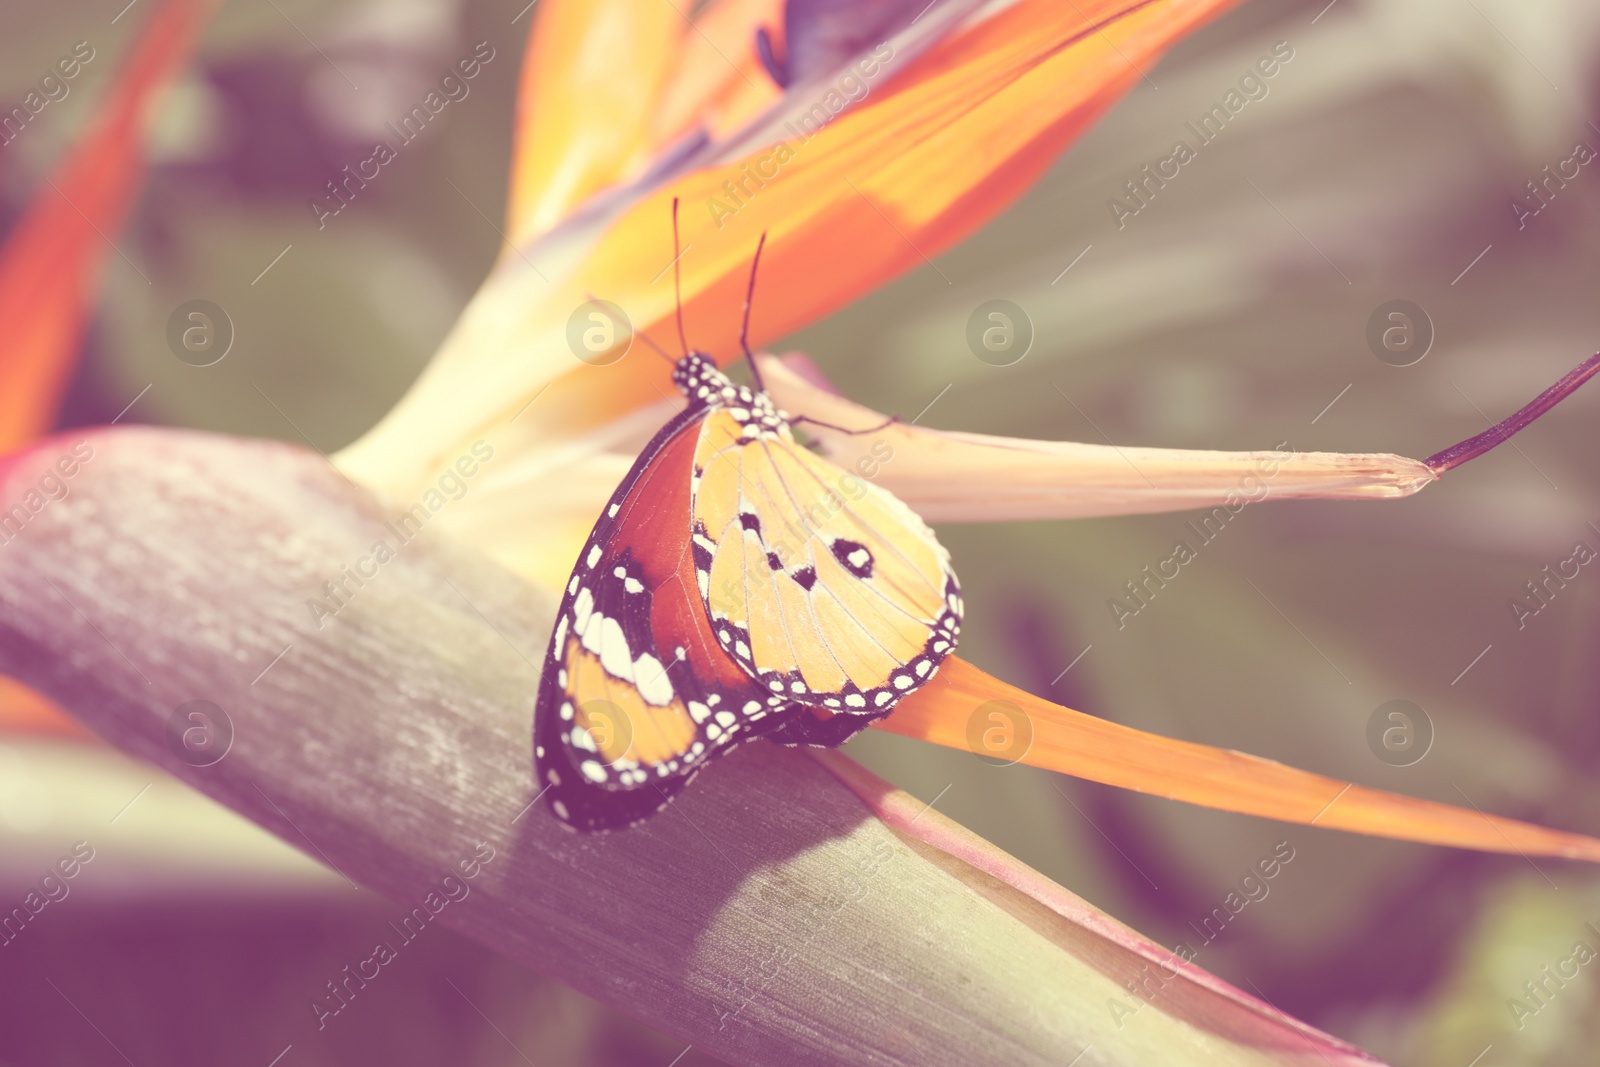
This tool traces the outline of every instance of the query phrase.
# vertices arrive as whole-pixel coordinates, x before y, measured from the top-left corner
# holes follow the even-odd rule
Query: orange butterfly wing
[[[585,546],[569,582],[546,659],[535,710],[535,766],[540,787],[553,814],[580,830],[615,829],[635,824],[662,808],[713,756],[762,733],[780,730],[804,710],[774,699],[716,645],[704,611],[691,544],[689,510],[695,448],[705,409],[692,407],[666,426],[644,451],[618,489]]]

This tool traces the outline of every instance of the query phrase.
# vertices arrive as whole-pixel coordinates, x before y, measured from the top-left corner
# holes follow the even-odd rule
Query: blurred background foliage
[[[948,428],[1026,436],[1193,448],[1432,452],[1507,414],[1595,348],[1600,164],[1588,165],[1520,229],[1510,203],[1583,142],[1600,150],[1600,9],[1576,0],[1319,0],[1246,6],[1178,47],[1013,209],[953,252],[776,347],[806,350],[846,393],[875,406]],[[1508,447],[1400,504],[1277,503],[1248,509],[1120,630],[1106,602],[1183,537],[1184,515],[942,528],[968,593],[965,653],[993,673],[1073,706],[1148,730],[1251,752],[1362,783],[1592,833],[1598,825],[1600,575],[1587,568],[1519,632],[1507,601],[1600,523],[1600,394],[1590,387]],[[221,7],[194,65],[154,121],[155,164],[131,227],[122,235],[62,425],[136,420],[340,448],[367,429],[412,381],[498,253],[515,79],[528,23],[521,0],[278,0]],[[350,885],[184,787],[89,743],[0,734],[0,886],[7,907],[79,838],[98,849],[71,892],[0,953],[0,1062],[268,1064],[363,1063],[706,1063],[681,1045],[439,928],[319,1034],[309,1005],[401,907]],[[1195,928],[1280,841],[1295,857],[1196,960],[1246,990],[1401,1065],[1592,1064],[1600,967],[1586,967],[1540,1006],[1522,988],[1585,942],[1600,951],[1600,876],[1579,867],[1378,841],[1189,808],[867,731],[851,754],[1159,942],[1197,944]],[[144,12],[9,2],[0,47],[0,102],[8,108],[80,39],[97,53],[70,91],[0,150],[0,223],[9,225],[84,123]],[[481,76],[321,230],[307,203],[481,40],[496,50]],[[1120,229],[1107,205],[1280,40],[1295,50],[1269,87]],[[226,360],[204,369],[174,360],[164,338],[171,309],[197,297],[225,307],[238,336]],[[1028,357],[1004,369],[979,362],[965,347],[966,316],[993,297],[1024,307],[1037,332]],[[1437,331],[1428,357],[1406,369],[1380,363],[1363,338],[1372,309],[1396,297],[1421,304]],[[1389,699],[1414,700],[1433,722],[1433,747],[1415,766],[1389,767],[1367,747],[1368,717]]]

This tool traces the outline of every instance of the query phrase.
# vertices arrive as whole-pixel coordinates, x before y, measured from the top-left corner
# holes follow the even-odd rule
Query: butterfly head
[[[676,361],[672,374],[672,383],[692,401],[705,402],[730,382],[707,354],[696,350],[692,350]]]
[[[688,398],[691,409],[698,407],[727,408],[744,428],[745,438],[754,439],[764,434],[785,432],[789,421],[788,415],[777,408],[770,397],[760,388],[737,384],[703,352],[691,351],[676,362],[673,372],[673,382]]]

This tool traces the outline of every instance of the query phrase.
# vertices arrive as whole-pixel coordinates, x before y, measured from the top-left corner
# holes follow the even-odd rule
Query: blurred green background
[[[1011,211],[946,256],[793,338],[849,395],[876,406],[947,428],[1035,437],[1193,448],[1376,451],[1425,456],[1508,414],[1596,348],[1600,162],[1586,166],[1520,227],[1511,203],[1584,142],[1600,150],[1600,9],[1574,0],[1320,0],[1248,4],[1178,47]],[[968,597],[964,653],[995,674],[1059,701],[1146,730],[1255,753],[1356,782],[1577,830],[1600,829],[1600,670],[1595,663],[1600,571],[1587,567],[1520,631],[1507,602],[1581,540],[1600,549],[1599,389],[1589,386],[1517,441],[1397,504],[1274,503],[1248,509],[1121,630],[1106,603],[1179,538],[1186,515],[943,527]],[[63,424],[139,421],[342,446],[371,426],[417,374],[497,255],[515,84],[527,23],[521,0],[224,4],[191,70],[154,120],[155,163],[132,224],[118,242]],[[154,775],[96,747],[0,735],[0,890],[18,897],[74,839],[92,839],[99,852],[64,900],[0,953],[0,1064],[84,1064],[132,1062],[266,1064],[292,1042],[285,1063],[709,1063],[681,1045],[443,930],[321,1035],[307,1003],[369,943],[396,905],[345,883],[168,778],[109,828],[98,810]],[[868,731],[848,751],[951,816],[1160,942],[1195,944],[1194,928],[1260,859],[1286,841],[1295,858],[1196,961],[1277,1006],[1406,1066],[1593,1064],[1600,968],[1586,967],[1542,1007],[1522,990],[1600,925],[1600,875],[1572,864],[1453,852],[1203,811]],[[0,151],[0,222],[9,226],[87,119],[145,12],[8,1],[0,41],[0,102],[8,107],[80,39],[98,53],[70,91]],[[320,232],[306,202],[479,40],[497,52],[470,90]],[[1120,229],[1107,205],[1280,41],[1295,55],[1218,138]],[[163,333],[173,307],[198,297],[226,308],[238,338],[223,362],[200,370],[173,359]],[[1369,314],[1394,298],[1420,304],[1436,332],[1426,359],[1406,368],[1380,362],[1364,339]],[[1019,304],[1036,330],[1026,359],[995,368],[966,349],[968,314],[996,297]],[[1393,767],[1368,747],[1368,719],[1396,698],[1423,708],[1434,736],[1424,759]]]

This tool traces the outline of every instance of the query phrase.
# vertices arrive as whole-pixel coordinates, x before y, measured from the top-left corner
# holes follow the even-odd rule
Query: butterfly
[[[740,340],[756,386],[737,385],[704,353],[689,349],[677,310],[682,356],[674,361],[672,380],[688,402],[649,442],[617,488],[582,549],[565,591],[544,664],[534,715],[535,772],[548,808],[563,824],[584,832],[637,825],[672,801],[711,760],[756,737],[791,746],[837,747],[926,683],[957,644],[963,605],[948,554],[920,518],[890,492],[839,468],[795,440],[794,425],[815,420],[789,416],[770,399],[747,343],[749,315],[764,234],[753,259]]]

